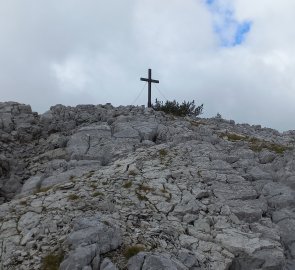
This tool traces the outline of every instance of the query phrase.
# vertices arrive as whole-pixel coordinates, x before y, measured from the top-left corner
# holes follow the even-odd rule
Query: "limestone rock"
[[[144,253],[146,254],[139,253],[139,254],[131,258],[128,262],[128,270],[180,270],[184,270],[189,269],[181,263],[181,262],[167,254],[162,254]]]
[[[100,270],[118,270],[118,268],[114,265],[110,259],[106,258],[102,261],[100,268]]]
[[[59,268],[61,270],[73,269],[74,270],[79,270],[86,266],[88,266],[96,255],[97,254],[98,246],[95,244],[91,244],[93,245],[81,246],[77,247],[74,251],[70,252],[70,253],[66,259],[62,262]]]
[[[11,270],[42,269],[45,262],[50,259],[59,262],[64,254],[60,269],[104,270],[123,269],[179,269],[202,270],[255,269],[259,270],[282,269],[294,269],[295,253],[295,183],[295,131],[281,133],[271,129],[214,118],[176,117],[144,107],[126,106],[114,107],[110,104],[69,106],[57,105],[42,115],[32,112],[30,106],[13,102],[0,103],[0,270]]]
[[[99,221],[99,217],[95,217],[88,219],[84,219],[78,220],[74,227],[74,231],[70,234],[67,240],[68,244],[73,247],[77,247],[83,244],[89,245],[94,243],[98,245],[100,253],[105,253],[109,251],[113,250],[117,248],[121,245],[122,241],[122,237],[119,229],[109,226]]]

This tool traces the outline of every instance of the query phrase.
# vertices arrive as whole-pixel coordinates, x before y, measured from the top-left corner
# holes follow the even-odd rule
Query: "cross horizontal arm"
[[[140,78],[141,81],[143,81],[155,83],[159,83],[159,80],[156,80],[144,78]]]
[[[152,78],[151,82],[154,83],[159,83],[159,80],[153,80]]]

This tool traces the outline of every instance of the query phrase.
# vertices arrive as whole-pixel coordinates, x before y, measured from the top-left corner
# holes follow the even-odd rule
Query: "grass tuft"
[[[34,194],[36,194],[49,191],[52,187],[50,186],[46,187],[41,188],[41,187],[36,188],[36,191],[35,189]]]
[[[263,140],[254,137],[250,137],[233,133],[228,133],[224,134],[224,133],[220,135],[221,138],[226,139],[230,141],[236,142],[237,141],[243,141],[248,142],[249,146],[250,149],[255,152],[259,152],[263,150],[264,149],[274,152],[278,154],[282,154],[287,150],[291,148],[278,144]]]
[[[124,189],[125,188],[130,188],[132,186],[132,182],[130,181],[129,181],[123,184]]]
[[[97,184],[95,183],[91,183],[90,186],[94,191],[97,187]]]
[[[92,197],[103,196],[104,196],[104,194],[98,191],[97,191],[93,193],[92,196]]]
[[[60,253],[52,253],[47,255],[42,261],[42,265],[41,269],[44,270],[58,270],[59,268],[60,263],[63,261],[64,256],[63,252],[58,252]]]
[[[146,185],[142,184],[140,184],[138,188],[138,190],[142,191],[146,193],[150,192],[155,191],[155,189]]]
[[[225,134],[221,134],[222,139],[223,138],[227,138],[230,141],[240,141],[245,140],[248,138],[245,136],[234,133],[227,133]]]
[[[28,204],[26,199],[24,199],[20,201],[19,204],[24,206],[28,206],[26,205]]]
[[[272,143],[265,141],[262,141],[258,142],[251,142],[249,147],[252,151],[259,152],[263,150],[264,149],[266,149],[270,151],[274,152],[278,154],[283,154],[286,150],[290,149],[289,148],[282,145],[277,145],[279,144]]]
[[[128,175],[132,176],[136,176],[137,174],[134,170],[130,170],[129,172],[128,170]]]
[[[167,156],[168,153],[166,149],[160,149],[159,152],[160,157],[162,157],[162,158],[166,156]]]
[[[128,259],[134,256],[140,252],[145,250],[145,248],[143,246],[139,245],[134,245],[136,246],[127,247],[124,251],[123,255],[124,255],[126,259]]]
[[[69,200],[74,201],[80,198],[78,195],[74,194],[70,194],[68,197]]]
[[[139,200],[140,201],[148,201],[148,198],[146,196],[139,193],[136,193],[137,197]]]

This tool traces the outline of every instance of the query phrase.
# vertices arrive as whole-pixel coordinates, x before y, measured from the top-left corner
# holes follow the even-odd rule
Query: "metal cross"
[[[148,82],[148,107],[152,107],[151,102],[151,84],[154,83],[159,83],[159,80],[153,80],[152,77],[152,70],[150,69],[148,69],[148,78],[140,78],[141,81],[145,81]]]

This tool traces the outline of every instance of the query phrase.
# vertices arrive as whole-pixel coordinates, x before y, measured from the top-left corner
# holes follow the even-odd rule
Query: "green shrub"
[[[196,107],[194,99],[192,102],[187,102],[185,101],[184,100],[182,104],[179,104],[176,100],[172,101],[167,100],[165,104],[161,101],[158,101],[156,98],[155,104],[151,106],[157,111],[164,111],[165,113],[169,113],[174,115],[177,116],[197,116],[201,114],[203,110],[203,104],[197,107]]]

